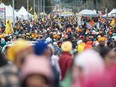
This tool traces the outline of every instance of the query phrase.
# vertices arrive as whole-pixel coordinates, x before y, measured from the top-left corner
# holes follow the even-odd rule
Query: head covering
[[[91,49],[92,47],[92,43],[94,42],[90,41],[87,41],[85,45],[85,49]]]
[[[41,56],[30,55],[30,57],[29,55],[27,59],[26,57],[26,61],[23,67],[22,66],[21,75],[23,80],[30,75],[35,74],[43,75],[44,76],[48,79],[51,80],[49,79],[53,79],[53,74],[52,69],[48,60],[46,60],[48,59]]]
[[[37,41],[39,42],[35,43],[34,47],[34,51],[36,55],[42,55],[46,50],[47,49],[48,49],[47,43],[46,43],[43,41]]]
[[[102,74],[104,71],[105,66],[104,68],[105,65],[104,62],[99,54],[95,51],[91,49],[92,50],[86,50],[78,55],[75,60],[74,65],[75,63],[75,66],[81,67],[83,70],[84,78],[87,79],[91,77],[92,78],[95,76]]]
[[[52,43],[52,40],[49,36],[46,40],[47,43]]]
[[[79,53],[83,52],[85,47],[85,43],[82,43],[78,44],[77,50],[78,52]]]
[[[61,46],[62,50],[62,51],[66,52],[70,52],[72,49],[72,43],[69,41],[65,41],[67,42],[63,42]]]
[[[100,37],[99,36],[98,41],[105,41],[105,38],[104,37]]]
[[[7,56],[10,61],[14,61],[16,57],[15,57],[17,53],[21,52],[21,51],[25,50],[31,46],[29,44],[26,40],[20,39],[16,41],[12,44],[14,45],[9,47],[7,52]]]

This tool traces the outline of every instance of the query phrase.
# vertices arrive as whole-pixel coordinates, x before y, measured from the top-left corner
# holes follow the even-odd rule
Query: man
[[[72,43],[68,41],[67,41],[63,43],[61,47],[62,48],[62,52],[60,56],[59,63],[59,64],[61,71],[61,75],[63,81],[65,77],[68,70],[72,67],[73,61],[72,54],[71,56],[70,52],[72,49]]]
[[[99,37],[98,39],[99,45],[98,46],[94,48],[97,52],[101,52],[100,51],[104,46],[105,48],[105,38],[103,37]]]

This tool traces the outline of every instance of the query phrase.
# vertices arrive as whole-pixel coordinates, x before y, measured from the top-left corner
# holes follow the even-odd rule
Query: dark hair
[[[104,47],[100,49],[100,54],[102,57],[103,58],[112,50],[108,47]]]
[[[7,64],[7,61],[4,54],[1,52],[1,49],[0,51],[0,67],[1,67]]]
[[[50,83],[48,79],[44,76],[40,74],[32,74],[30,75],[24,79],[22,83],[21,82],[21,87],[28,87],[27,84],[27,79],[31,77],[36,76],[39,78],[40,75],[43,79],[44,77],[45,83],[49,85]]]

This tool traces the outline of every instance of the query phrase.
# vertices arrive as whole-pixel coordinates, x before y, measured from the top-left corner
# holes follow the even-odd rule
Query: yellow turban
[[[98,37],[98,41],[105,41],[105,38],[104,37],[100,37],[99,39]]]
[[[10,61],[14,61],[17,53],[18,53],[30,47],[29,43],[26,41],[22,39],[20,39],[16,41],[13,43],[13,46],[10,46],[7,51],[7,56]]]
[[[64,42],[63,42],[61,46],[62,50],[62,51],[66,52],[70,52],[72,49],[72,43],[68,41]]]

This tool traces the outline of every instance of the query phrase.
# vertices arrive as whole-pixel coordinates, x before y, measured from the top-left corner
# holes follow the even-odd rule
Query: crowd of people
[[[75,16],[67,17],[61,17],[54,15],[50,15],[44,16],[34,20],[18,20],[16,23],[14,28],[6,34],[5,31],[5,27],[3,23],[1,24],[3,24],[0,30],[0,47],[1,45],[0,54],[0,87],[116,87],[116,23],[112,23],[111,19],[115,19],[113,18],[97,18],[99,22],[95,23],[94,23],[93,19],[89,18],[90,22],[83,20],[82,24],[78,26],[78,18],[75,14]]]

